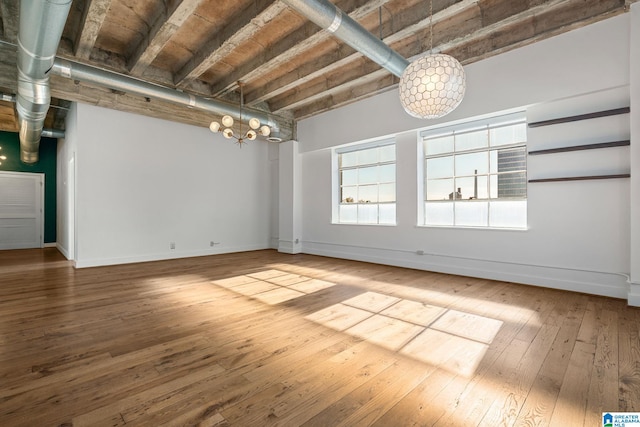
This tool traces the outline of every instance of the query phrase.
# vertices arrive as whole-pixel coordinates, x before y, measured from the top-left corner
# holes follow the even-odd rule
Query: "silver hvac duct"
[[[354,20],[327,0],[283,0],[284,3],[316,24],[334,34],[333,35],[400,78],[410,61],[408,61],[364,28]]]
[[[41,136],[45,137],[56,138],[65,138],[65,131],[56,129],[48,129],[44,128],[42,132]],[[10,94],[0,93],[0,100],[5,101],[16,103],[16,96]]]
[[[16,99],[15,95],[11,95],[2,93],[0,93],[0,100],[5,101],[16,103]]]
[[[239,107],[223,102],[197,96],[143,81],[124,75],[62,59],[56,58],[51,70],[52,74],[75,80],[91,83],[108,88],[142,96],[158,99],[213,113],[239,118]],[[274,130],[279,130],[280,126],[271,116],[261,111],[253,109],[244,109],[253,117],[257,118],[260,122],[269,126]]]
[[[65,137],[65,131],[60,130],[56,129],[43,129],[42,131],[42,135],[43,137],[56,138],[56,139]]]
[[[21,162],[32,164],[38,162],[38,151],[44,122],[50,103],[50,93],[48,72],[52,67],[57,49],[71,5],[72,0],[21,0],[20,5],[20,18],[18,38],[18,54],[17,58],[18,72],[18,87],[16,103],[16,109],[18,118]]]

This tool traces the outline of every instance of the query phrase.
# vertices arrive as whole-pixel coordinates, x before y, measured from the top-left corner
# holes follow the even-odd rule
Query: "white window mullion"
[[[432,217],[436,222],[430,224],[428,212],[439,212],[435,207],[440,202],[438,186],[429,189],[429,185],[436,185],[436,177],[429,180],[427,176],[437,177],[444,176],[445,170],[440,162],[429,160],[453,156],[453,193],[451,209],[453,226],[496,227],[526,228],[526,177],[523,185],[522,176],[526,176],[526,124],[523,113],[503,117],[498,117],[421,132],[424,160],[423,164],[424,186],[424,225],[440,225],[445,218]],[[495,172],[491,168],[491,158],[493,152],[496,159]],[[475,196],[475,184],[479,184],[477,201],[469,199]],[[456,198],[459,187],[465,198]],[[434,140],[434,147],[429,147],[429,140]],[[518,219],[516,215],[523,215],[522,219]],[[429,172],[428,167],[436,168]],[[480,153],[485,153],[483,160]],[[428,209],[429,204],[435,209]],[[494,175],[495,183],[491,183]]]
[[[380,212],[381,194],[381,183],[380,168],[387,165],[395,165],[395,140],[384,140],[335,149],[334,152],[338,159],[338,185],[341,195],[338,206],[356,205],[351,212],[355,211],[355,223],[372,224],[378,224],[382,222]],[[355,190],[355,196],[352,203],[345,203],[342,190],[344,186],[343,180],[345,171],[356,170],[356,183],[350,184]],[[343,217],[338,214],[337,223],[352,223],[351,221],[345,222]],[[343,156],[349,156],[348,161],[343,161]],[[345,209],[338,208],[339,213],[345,211]],[[392,150],[385,148],[394,145]],[[393,198],[395,204],[395,192]],[[395,176],[392,182],[395,183]],[[346,162],[348,166],[343,166]],[[365,203],[368,199],[370,203]]]

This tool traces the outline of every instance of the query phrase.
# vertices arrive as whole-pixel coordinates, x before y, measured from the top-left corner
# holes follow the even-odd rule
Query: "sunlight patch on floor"
[[[489,346],[501,328],[503,322],[495,319],[387,295],[375,292],[367,292],[306,316],[307,319],[363,339],[369,342],[459,375],[469,377],[473,375]]]
[[[372,291],[367,291],[307,315],[305,319],[348,334],[387,349],[465,377],[473,375],[489,346],[503,325],[502,321],[475,314]],[[275,305],[335,286],[334,283],[273,269],[211,281],[219,286],[270,305]]]
[[[334,286],[335,284],[329,282],[289,273],[273,269],[211,281],[212,283],[240,294],[246,296],[256,299],[267,304],[274,305],[281,303]]]

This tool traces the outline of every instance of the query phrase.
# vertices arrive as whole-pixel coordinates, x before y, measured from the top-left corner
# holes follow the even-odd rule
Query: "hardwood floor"
[[[626,306],[626,301],[534,287],[312,256],[263,251],[118,266],[75,270],[55,249],[0,252],[0,426],[56,426],[191,425],[214,426],[503,426],[600,426],[602,411],[640,411],[640,310]]]

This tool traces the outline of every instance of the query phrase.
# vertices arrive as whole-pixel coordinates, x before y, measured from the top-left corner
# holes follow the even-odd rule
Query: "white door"
[[[39,248],[43,247],[44,218],[43,214],[44,202],[44,174],[28,173],[0,172],[0,249],[10,249]]]

